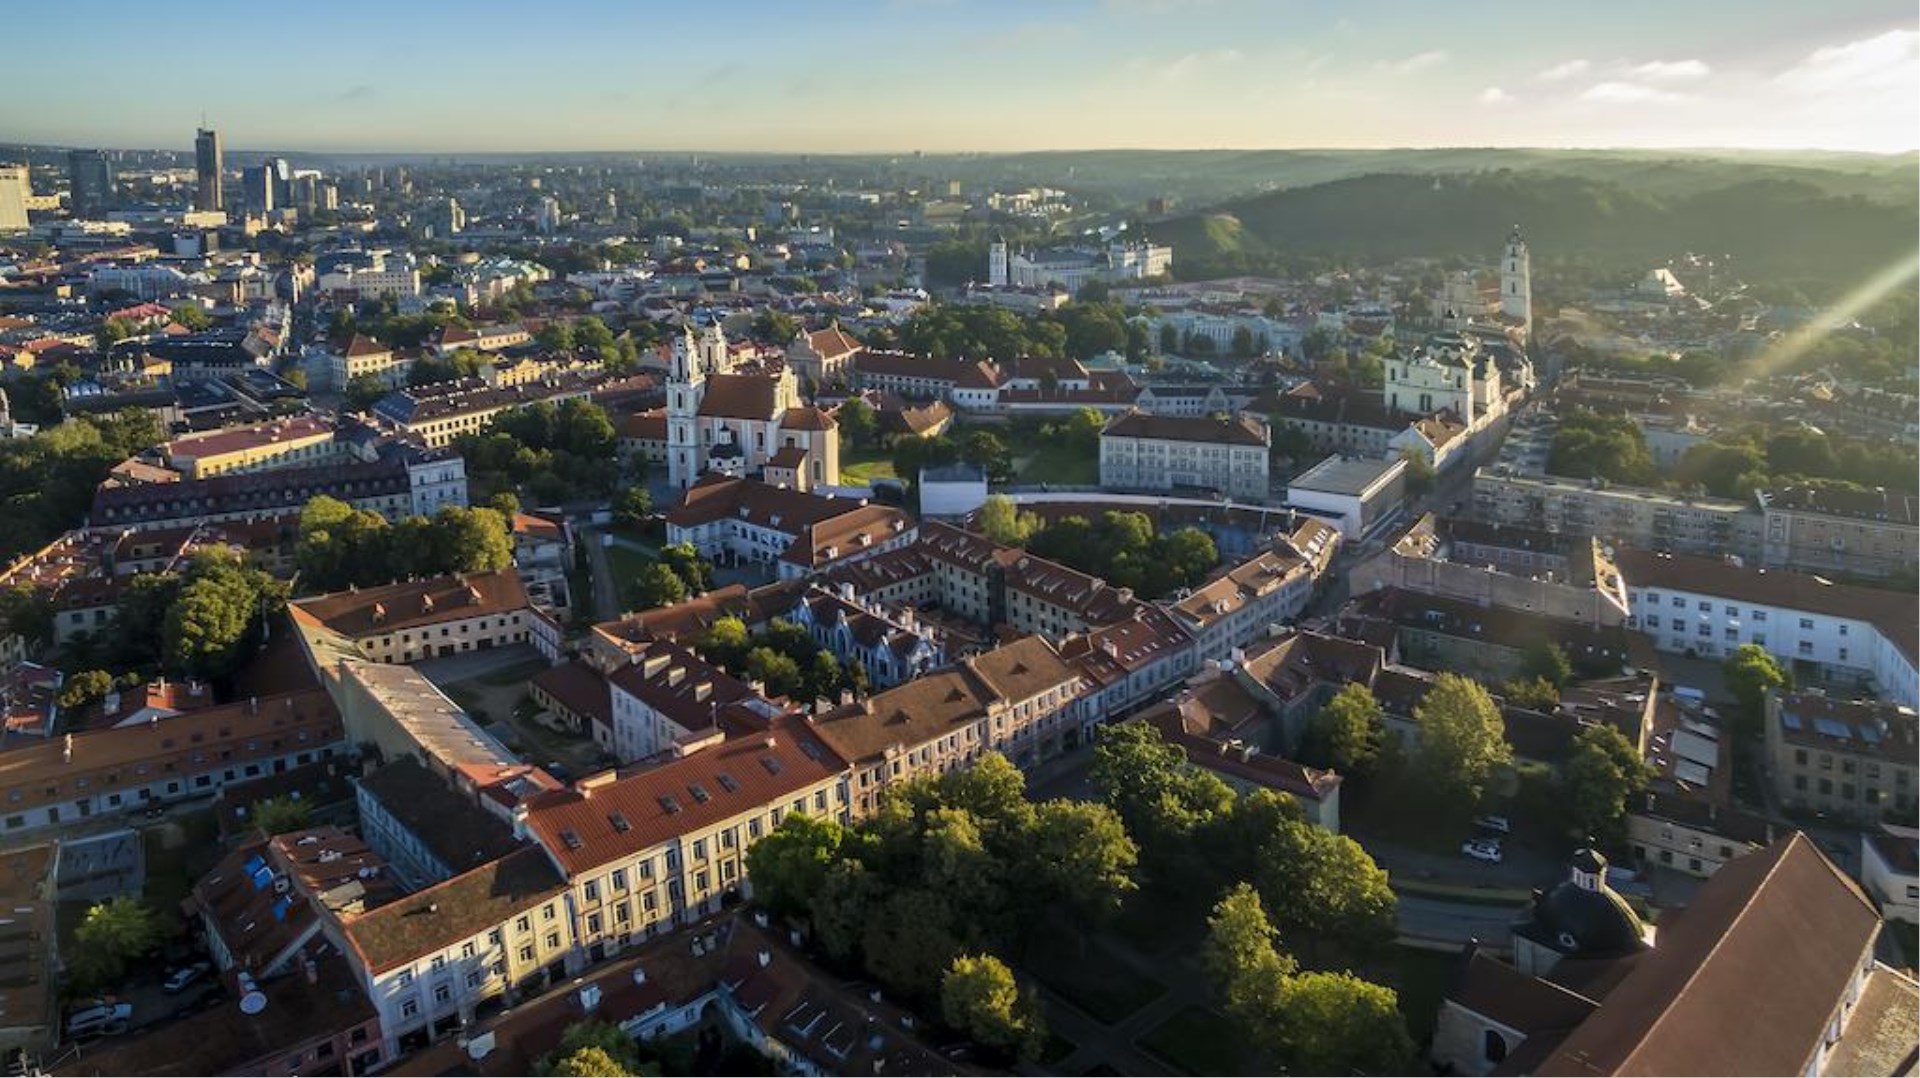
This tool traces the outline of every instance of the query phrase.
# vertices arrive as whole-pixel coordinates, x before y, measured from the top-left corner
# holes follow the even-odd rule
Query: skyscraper
[[[272,165],[269,163],[242,169],[242,200],[244,209],[250,213],[267,213],[276,209],[276,179]]]
[[[202,128],[197,131],[195,148],[198,184],[195,206],[198,210],[217,211],[224,209],[223,186],[223,160],[220,140],[217,131]]]
[[[76,149],[69,152],[70,212],[75,219],[100,218],[113,205],[114,185],[112,168],[103,151],[96,149]]]
[[[0,166],[0,232],[20,231],[29,228],[26,200],[30,195],[30,178],[27,165]]]

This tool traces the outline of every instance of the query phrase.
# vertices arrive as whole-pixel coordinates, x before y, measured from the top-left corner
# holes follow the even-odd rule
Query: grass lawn
[[[877,478],[897,478],[890,453],[880,449],[868,449],[859,451],[845,451],[841,457],[841,472],[844,481],[851,483],[867,483]]]
[[[1399,1006],[1416,1045],[1425,1045],[1431,1037],[1443,995],[1459,960],[1458,954],[1400,946],[1396,951],[1391,981],[1399,996]]]
[[[1097,456],[1071,453],[1055,448],[1041,448],[1021,460],[1017,469],[1017,482],[1028,485],[1044,483],[1065,486],[1091,486],[1099,483],[1099,466]]]
[[[1190,1006],[1177,1012],[1139,1041],[1138,1045],[1178,1070],[1191,1075],[1229,1075],[1249,1073],[1250,1062],[1241,1034],[1227,1018],[1200,1007]]]
[[[1025,965],[1034,976],[1077,1007],[1103,1023],[1113,1024],[1135,1012],[1165,992],[1165,985],[1141,975],[1106,951],[1097,941],[1088,941],[1083,949],[1063,934],[1052,934],[1031,952]]]

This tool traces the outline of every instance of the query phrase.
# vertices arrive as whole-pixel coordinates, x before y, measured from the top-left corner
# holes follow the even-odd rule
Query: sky
[[[704,0],[700,3],[466,0],[458,4],[341,0],[318,6],[207,1],[162,17],[150,6],[77,0],[10,8],[9,94],[0,99],[0,142],[188,149],[203,113],[231,149],[402,152],[634,150],[813,152],[994,151],[1107,148],[1363,148],[1420,146],[1741,147],[1896,152],[1920,148],[1920,16],[1911,0],[1632,0],[1433,3],[1429,0],[835,0]]]

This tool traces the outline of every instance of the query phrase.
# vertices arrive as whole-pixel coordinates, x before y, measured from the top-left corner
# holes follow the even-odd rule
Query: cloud
[[[1377,69],[1403,75],[1413,74],[1440,66],[1448,61],[1450,54],[1445,50],[1432,50],[1414,55],[1398,61],[1383,61],[1375,65]]]
[[[960,42],[960,48],[967,51],[993,52],[1039,46],[1056,46],[1079,38],[1082,32],[1079,26],[1070,23],[1054,22],[1027,22],[1008,29],[980,35]]]
[[[1535,77],[1539,80],[1553,82],[1566,80],[1584,74],[1591,66],[1587,59],[1572,59],[1540,71]]]
[[[1629,73],[1637,78],[1659,82],[1671,82],[1694,81],[1707,77],[1711,72],[1711,67],[1696,58],[1677,61],[1654,61],[1641,64],[1632,68]]]
[[[1478,101],[1484,105],[1498,105],[1512,102],[1514,98],[1500,87],[1494,86],[1488,86],[1478,96]]]
[[[362,101],[372,98],[378,91],[372,84],[360,83],[349,87],[337,96],[336,100],[345,102]]]
[[[1628,104],[1676,102],[1684,99],[1686,95],[1638,83],[1619,81],[1609,81],[1596,84],[1579,95],[1581,101],[1610,104]]]
[[[1841,45],[1818,48],[1797,64],[1775,76],[1776,83],[1807,94],[1822,95],[1839,91],[1900,90],[1910,94],[1920,72],[1920,32],[1902,29]]]
[[[1244,59],[1244,54],[1235,47],[1186,53],[1168,63],[1147,67],[1147,73],[1157,79],[1167,82],[1179,82],[1196,75],[1204,74],[1221,67],[1237,64]]]

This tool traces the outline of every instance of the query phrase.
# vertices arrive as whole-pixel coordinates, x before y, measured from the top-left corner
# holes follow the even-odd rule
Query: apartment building
[[[1920,598],[1911,593],[1838,585],[1812,575],[1748,567],[1720,559],[1622,549],[1615,557],[1627,582],[1631,628],[1647,636],[1660,651],[1719,658],[1751,642],[1798,672],[1797,681],[1820,680],[1869,686],[1890,701],[1912,707],[1920,704],[1920,676],[1916,675],[1915,655],[1920,643]]]
[[[1884,488],[1867,491],[1800,484],[1755,492],[1763,523],[1762,559],[1765,565],[1805,571],[1879,577],[1912,571],[1920,554],[1920,503],[1912,492],[1889,491]]]
[[[761,692],[712,665],[686,647],[664,641],[651,641],[627,652],[627,660],[609,673],[611,724],[609,729],[594,728],[595,741],[622,762],[643,760],[716,735],[723,711],[730,717],[759,725],[779,711]]]
[[[551,659],[558,660],[559,627],[532,605],[517,572],[509,569],[484,573],[458,574],[345,591],[296,601],[289,608],[297,624],[344,639],[354,654],[378,663],[410,663],[427,658],[530,643]]]
[[[328,384],[337,389],[343,389],[356,378],[363,376],[378,376],[392,386],[398,386],[404,383],[406,373],[412,364],[412,359],[365,335],[356,334],[344,349],[323,355],[324,371],[328,379]]]
[[[13,835],[76,824],[146,806],[212,795],[226,785],[305,765],[344,750],[342,720],[331,698],[317,689],[234,702],[137,725],[82,732],[27,742],[0,755],[0,833]]]
[[[500,412],[544,402],[556,405],[569,399],[587,399],[605,379],[598,371],[565,371],[550,374],[537,381],[495,386],[478,377],[399,390],[374,404],[374,416],[432,449],[451,445],[461,435],[482,432]]]
[[[1100,435],[1100,484],[1109,489],[1167,491],[1186,489],[1220,491],[1237,500],[1259,502],[1268,498],[1271,432],[1265,422],[1245,413],[1224,419],[1180,417],[1133,412],[1110,421]]]
[[[850,817],[845,761],[800,719],[782,715],[761,733],[734,738],[625,777],[608,771],[537,799],[516,820],[568,881],[565,905],[574,939],[569,968],[599,960],[664,931],[688,925],[719,910],[726,899],[746,891],[746,850],[792,812],[845,822]]]
[[[1275,540],[1271,548],[1218,572],[1213,579],[1164,604],[1167,610],[1194,639],[1195,654],[1202,660],[1221,658],[1265,634],[1271,626],[1292,620],[1304,609],[1340,547],[1340,529],[1321,521],[1306,517],[1290,535]]]
[[[360,832],[371,849],[381,856],[404,885],[415,890],[447,880],[510,854],[519,846],[507,821],[480,808],[472,797],[460,795],[414,755],[403,755],[354,781]]]
[[[1920,723],[1913,708],[1879,700],[1844,701],[1817,692],[1775,693],[1768,696],[1765,732],[1769,775],[1779,798],[1789,807],[1872,824],[1883,818],[1911,822],[1917,803],[1916,769],[1920,758]]]
[[[456,455],[397,447],[371,462],[352,462],[260,472],[224,474],[205,479],[131,483],[111,478],[97,489],[88,518],[88,529],[121,531],[183,527],[205,522],[237,521],[296,513],[313,497],[326,495],[378,513],[392,522],[411,515],[431,516],[445,505],[467,505],[467,481],[463,459]]]
[[[265,471],[278,468],[311,467],[348,458],[347,448],[335,441],[333,421],[318,416],[304,415],[263,423],[184,435],[162,445],[161,452],[168,465],[187,479],[202,479],[217,475]]]
[[[437,335],[433,348],[437,355],[445,356],[461,349],[493,352],[532,341],[532,336],[520,323],[502,323],[468,328],[450,325],[443,327]]]
[[[1349,577],[1353,595],[1390,587],[1581,622],[1598,627],[1622,625],[1630,613],[1625,580],[1604,545],[1590,536],[1537,531],[1517,526],[1489,525],[1467,520],[1441,520],[1428,513],[1393,544],[1357,563]]]

